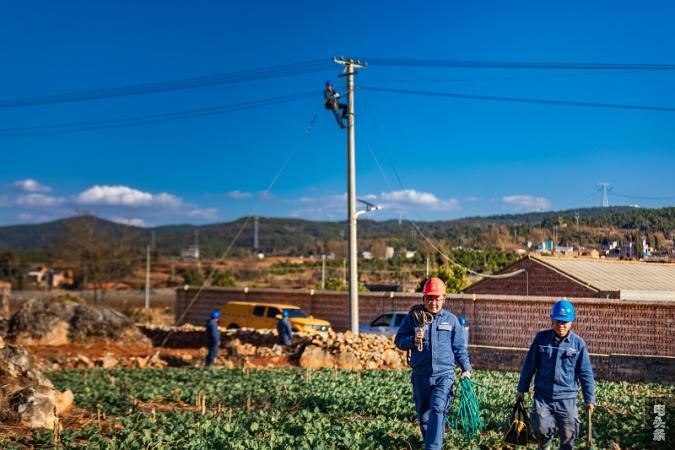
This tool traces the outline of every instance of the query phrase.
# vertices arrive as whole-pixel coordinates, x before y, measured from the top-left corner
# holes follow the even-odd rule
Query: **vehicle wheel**
[[[292,329],[293,332],[300,332],[300,330],[298,328],[294,327]]]
[[[238,329],[240,328],[238,324],[234,323],[227,325],[227,329]]]

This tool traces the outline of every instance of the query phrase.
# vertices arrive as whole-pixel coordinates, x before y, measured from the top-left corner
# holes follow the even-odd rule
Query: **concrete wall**
[[[675,301],[630,301],[610,299],[578,298],[573,300],[577,311],[577,320],[574,324],[574,331],[585,339],[591,353],[669,356],[675,356],[675,348],[670,331],[675,325]],[[536,297],[456,294],[447,297],[445,308],[457,315],[463,315],[469,320],[470,344],[499,347],[528,348],[537,332],[550,326],[549,310],[558,297]],[[303,290],[282,290],[223,288],[203,288],[176,289],[176,324],[188,323],[202,325],[212,310],[219,309],[227,302],[233,300],[262,301],[297,305],[316,317],[329,320],[336,331],[343,331],[349,328],[349,309],[347,293]],[[359,297],[360,323],[369,322],[380,314],[392,310],[407,310],[413,305],[421,302],[421,294],[397,293],[361,293]]]

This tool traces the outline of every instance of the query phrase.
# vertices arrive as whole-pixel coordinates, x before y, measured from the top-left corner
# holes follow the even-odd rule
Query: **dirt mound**
[[[94,339],[111,340],[122,340],[141,343],[146,343],[147,339],[137,329],[134,323],[128,318],[119,312],[107,307],[82,304],[70,301],[30,300],[24,304],[12,317],[9,322],[7,336],[9,341],[22,345],[62,345],[74,342],[81,342]]]

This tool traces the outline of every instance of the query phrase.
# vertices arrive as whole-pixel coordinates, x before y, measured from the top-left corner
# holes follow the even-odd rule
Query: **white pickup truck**
[[[404,318],[409,313],[406,311],[397,311],[393,312],[388,312],[379,316],[369,324],[363,324],[359,326],[359,333],[365,333],[378,334],[388,336],[394,336],[397,332],[402,323]]]

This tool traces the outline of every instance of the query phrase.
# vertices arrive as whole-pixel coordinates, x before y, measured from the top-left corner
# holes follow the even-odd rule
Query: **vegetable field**
[[[413,449],[422,447],[413,407],[408,371],[309,371],[301,369],[261,370],[188,368],[174,369],[61,371],[48,374],[58,389],[72,389],[77,406],[92,411],[94,418],[80,427],[63,429],[58,444],[63,448],[124,449]],[[675,389],[671,386],[619,383],[599,381],[597,387],[599,405],[594,417],[595,448],[647,448],[653,445],[653,403],[672,398]],[[510,411],[517,377],[516,373],[475,371],[474,380],[490,389],[482,409],[485,432],[472,440],[451,432],[446,437],[445,448],[502,448],[503,426]],[[42,430],[0,441],[0,448],[52,448],[54,444],[53,432]],[[672,408],[668,407],[667,426],[667,434],[672,433]],[[578,444],[582,444],[586,431],[584,415]]]

